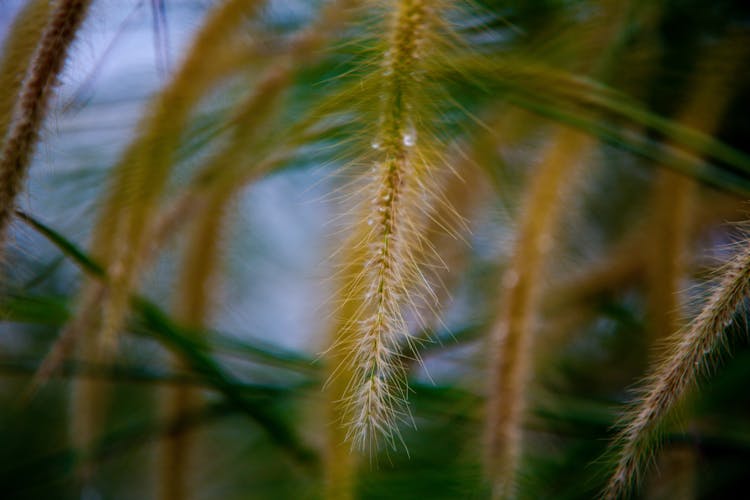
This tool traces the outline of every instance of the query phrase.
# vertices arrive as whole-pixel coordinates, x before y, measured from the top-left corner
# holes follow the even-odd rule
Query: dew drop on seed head
[[[409,147],[413,147],[416,143],[416,138],[414,133],[412,132],[408,132],[404,134],[403,135],[403,142],[404,146]]]
[[[370,227],[371,226],[374,224],[374,220],[371,218],[370,217],[367,221],[367,223]]]
[[[381,148],[381,144],[379,140],[376,139],[372,141],[371,144],[372,149],[377,150],[378,150]]]

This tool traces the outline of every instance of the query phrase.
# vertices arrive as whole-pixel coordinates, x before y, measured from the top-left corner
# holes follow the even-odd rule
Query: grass
[[[750,272],[744,202],[750,194],[747,52],[749,10],[738,2],[662,1],[329,0],[294,4],[269,0],[226,0],[212,4],[150,2],[157,81],[150,96],[114,86],[121,98],[98,102],[97,74],[79,74],[81,54],[101,18],[119,13],[98,0],[27,0],[10,19],[0,51],[0,319],[0,440],[0,475],[9,498],[133,497],[171,499],[194,498],[714,498],[743,489],[748,450],[746,309]],[[142,103],[136,124],[115,124],[121,148],[87,147],[84,138],[101,141],[105,117],[121,114],[124,103]],[[188,12],[196,22],[189,42],[170,54],[170,34]],[[65,105],[73,81],[84,81],[94,102]],[[82,123],[89,112],[94,119],[73,132],[56,123]],[[97,67],[117,63],[108,45]]]

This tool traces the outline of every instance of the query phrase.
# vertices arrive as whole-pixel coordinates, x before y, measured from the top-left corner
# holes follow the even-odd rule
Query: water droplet
[[[409,147],[413,147],[416,143],[416,137],[414,133],[412,132],[408,132],[403,134],[403,142],[404,146]]]
[[[371,218],[370,217],[367,221],[367,223],[370,227],[371,226],[374,224],[374,220]]]
[[[376,139],[371,142],[371,145],[372,149],[377,150],[378,150],[381,148],[381,144],[379,140]]]

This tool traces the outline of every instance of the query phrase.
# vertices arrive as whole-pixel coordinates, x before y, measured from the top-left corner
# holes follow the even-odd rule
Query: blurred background
[[[594,498],[611,470],[603,457],[619,413],[670,331],[696,315],[706,293],[742,233],[750,190],[750,80],[747,73],[750,7],[744,0],[482,0],[462,5],[449,19],[469,54],[429,69],[444,77],[449,100],[433,126],[441,130],[446,160],[458,173],[443,180],[443,191],[457,213],[454,234],[429,236],[444,264],[431,278],[439,291],[438,310],[412,332],[429,338],[418,347],[423,363],[409,363],[412,425],[402,425],[403,444],[381,450],[358,467],[354,498],[490,498],[481,465],[491,332],[503,308],[503,290],[512,281],[534,185],[558,144],[578,144],[560,153],[557,162],[567,165],[549,234],[543,234],[544,261],[534,278],[539,297],[530,318],[534,339],[518,491],[520,498]],[[241,181],[220,219],[208,315],[197,336],[174,315],[188,232],[173,231],[144,271],[115,355],[92,362],[72,353],[36,391],[31,381],[78,306],[92,237],[115,167],[185,58],[208,12],[222,2],[206,0],[95,0],[63,71],[18,208],[33,219],[15,220],[4,259],[0,306],[0,498],[99,499],[166,498],[161,449],[174,436],[188,435],[193,450],[182,464],[183,498],[323,498],[325,420],[320,409],[325,378],[320,359],[330,344],[342,234],[340,195],[348,187],[348,164],[363,126],[318,120],[319,129],[288,147],[277,167]],[[745,498],[750,451],[750,353],[744,315],[728,329],[727,355],[717,356],[712,372],[663,432],[664,445],[637,498]],[[328,1],[269,0],[244,23],[239,42],[253,48],[247,68],[216,86],[190,113],[160,205],[165,210],[182,195],[205,163],[234,140],[234,112],[300,32],[315,23]],[[348,105],[346,88],[370,55],[380,13],[367,7],[351,16],[309,60],[294,67],[273,120],[254,141],[275,144],[315,106]],[[102,382],[101,412],[86,450],[76,444],[72,393],[81,379]],[[176,387],[194,388],[195,403],[179,416],[164,416],[163,402]],[[0,41],[5,39],[25,0],[0,0]],[[236,159],[249,165],[264,158],[251,141]],[[681,126],[701,131],[700,137],[682,133]]]

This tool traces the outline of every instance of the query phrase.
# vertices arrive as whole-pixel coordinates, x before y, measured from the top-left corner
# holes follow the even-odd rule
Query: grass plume
[[[528,386],[532,323],[538,307],[539,286],[545,255],[551,250],[554,230],[561,214],[559,207],[565,196],[565,188],[579,163],[594,143],[590,137],[568,129],[559,129],[553,137],[527,192],[511,261],[503,279],[501,313],[493,328],[491,352],[493,358],[489,404],[485,433],[485,468],[492,484],[493,498],[512,498],[515,494],[515,475],[517,470],[521,443],[521,423],[525,407],[525,391]]]
[[[156,98],[142,122],[140,133],[126,150],[112,175],[112,181],[93,236],[92,253],[97,260],[104,263],[108,281],[105,285],[90,279],[86,284],[82,296],[100,296],[101,300],[95,303],[83,300],[69,326],[82,324],[91,327],[90,331],[70,332],[78,338],[79,351],[87,360],[100,359],[104,352],[111,352],[126,315],[132,290],[137,281],[142,257],[146,254],[156,209],[173,163],[173,155],[191,112],[202,96],[216,83],[236,69],[236,63],[245,56],[236,39],[237,31],[245,19],[259,4],[259,0],[228,0],[210,13],[195,39],[189,52],[169,84]],[[104,394],[102,383],[83,380],[76,383],[72,404],[73,425],[72,438],[78,449],[86,449],[100,428]],[[93,320],[82,323],[78,318],[92,316]],[[104,287],[101,295],[93,291]]]
[[[214,285],[221,247],[222,229],[238,192],[250,182],[265,173],[275,163],[267,160],[268,152],[281,141],[269,141],[266,134],[271,130],[285,92],[291,83],[294,73],[320,57],[322,48],[348,17],[357,1],[351,0],[339,0],[328,4],[314,23],[294,36],[286,52],[261,74],[253,90],[241,104],[232,121],[234,126],[229,143],[200,169],[187,193],[192,199],[190,210],[195,216],[187,242],[179,286],[180,291],[177,304],[178,316],[188,326],[199,329],[204,327],[210,305],[209,300]],[[160,482],[163,486],[162,499],[186,498],[185,472],[191,453],[190,435],[183,433],[171,439],[165,448],[163,472]],[[167,400],[167,414],[173,417],[190,411],[197,398],[196,392],[186,387],[170,390]],[[249,150],[257,162],[247,162],[246,155]]]
[[[493,499],[514,499],[518,494],[517,478],[521,455],[523,434],[522,429],[532,370],[531,352],[533,347],[534,323],[539,313],[539,298],[546,257],[553,247],[556,227],[563,219],[564,205],[575,181],[578,166],[587,159],[588,154],[597,143],[594,137],[570,128],[558,127],[554,131],[540,162],[538,169],[532,176],[521,203],[520,219],[508,267],[503,276],[500,307],[500,311],[492,327],[490,349],[490,383],[485,424],[484,465]],[[594,53],[597,57],[585,64],[587,70],[599,76],[608,75],[623,45],[625,20],[635,12],[635,8],[616,1],[605,2],[597,22],[593,24],[590,42],[605,49]]]
[[[257,8],[259,0],[230,0],[214,8],[196,38],[184,61],[170,83],[156,99],[141,128],[142,132],[131,145],[114,171],[111,189],[94,236],[93,252],[107,263],[112,281],[103,309],[100,341],[108,350],[112,348],[127,308],[127,298],[136,281],[140,262],[154,219],[154,214],[174,160],[173,155],[179,142],[180,135],[194,107],[202,96],[215,84],[236,69],[238,47],[233,37],[245,18]]]
[[[720,283],[715,288],[698,316],[675,340],[669,351],[654,369],[643,392],[644,396],[626,417],[626,424],[618,438],[619,448],[617,466],[604,493],[604,498],[613,499],[621,497],[631,486],[644,459],[653,452],[650,443],[653,431],[661,419],[674,405],[694,381],[700,371],[707,368],[707,363],[722,344],[725,329],[732,321],[733,316],[750,292],[750,248],[745,240],[742,250],[727,266]]]
[[[430,209],[431,188],[429,181],[437,164],[430,151],[432,139],[424,113],[425,101],[422,79],[423,61],[431,56],[432,37],[439,36],[441,26],[437,4],[420,0],[401,0],[396,2],[379,2],[389,11],[388,28],[382,39],[381,58],[370,77],[378,98],[370,151],[361,161],[369,166],[358,194],[363,201],[355,211],[359,216],[349,246],[357,264],[347,266],[343,272],[351,276],[343,291],[343,304],[338,313],[347,312],[336,333],[328,364],[337,366],[332,374],[331,386],[342,391],[336,398],[342,406],[338,419],[346,428],[346,439],[354,449],[373,452],[379,440],[384,439],[392,446],[398,438],[398,423],[407,418],[405,374],[397,358],[399,345],[410,337],[405,310],[414,305],[417,294],[432,292],[418,264],[417,253],[421,244],[420,225]]]
[[[53,89],[64,66],[69,49],[88,10],[91,0],[59,0],[53,7],[26,71],[27,73],[19,90],[13,116],[4,137],[0,154],[0,246],[4,245],[7,231],[15,209],[16,199],[23,187],[37,138],[45,117]],[[44,6],[32,4],[19,20],[23,23],[29,22],[29,32],[19,28],[12,34],[18,37],[24,37],[29,34],[34,35],[38,16],[44,16]],[[14,46],[15,40],[10,40],[10,48],[19,52],[8,57],[19,57],[19,62],[6,69],[23,74],[24,66],[23,57],[28,50]]]
[[[0,65],[0,86],[3,90],[0,94],[0,145],[2,144],[10,126],[16,101],[36,48],[38,45],[49,17],[51,6],[50,0],[33,0],[28,2],[17,15],[2,47]]]
[[[659,230],[668,234],[662,236],[669,258],[664,260],[658,252],[652,257],[659,260],[654,264],[664,268],[652,281],[652,296],[659,296],[654,310],[662,311],[654,324],[672,339],[664,357],[656,362],[643,391],[643,396],[624,418],[625,423],[617,439],[618,452],[616,469],[609,481],[604,496],[612,499],[621,497],[637,479],[637,473],[646,456],[653,454],[653,448],[647,445],[653,440],[653,433],[664,416],[680,399],[721,343],[724,330],[747,294],[750,286],[750,264],[746,251],[741,252],[729,265],[726,272],[699,315],[691,324],[683,329],[679,328],[679,304],[676,300],[680,261],[676,254],[686,238],[685,214],[691,193],[695,188],[692,180],[670,173],[662,178],[663,187],[670,196],[661,199],[670,205],[661,210],[669,219],[658,221]],[[731,38],[710,53],[697,67],[693,93],[679,120],[685,125],[709,133],[717,127],[729,98],[725,79],[732,71],[718,72],[710,70],[715,60],[725,61],[728,52],[731,67],[739,61],[744,51],[737,51]]]

